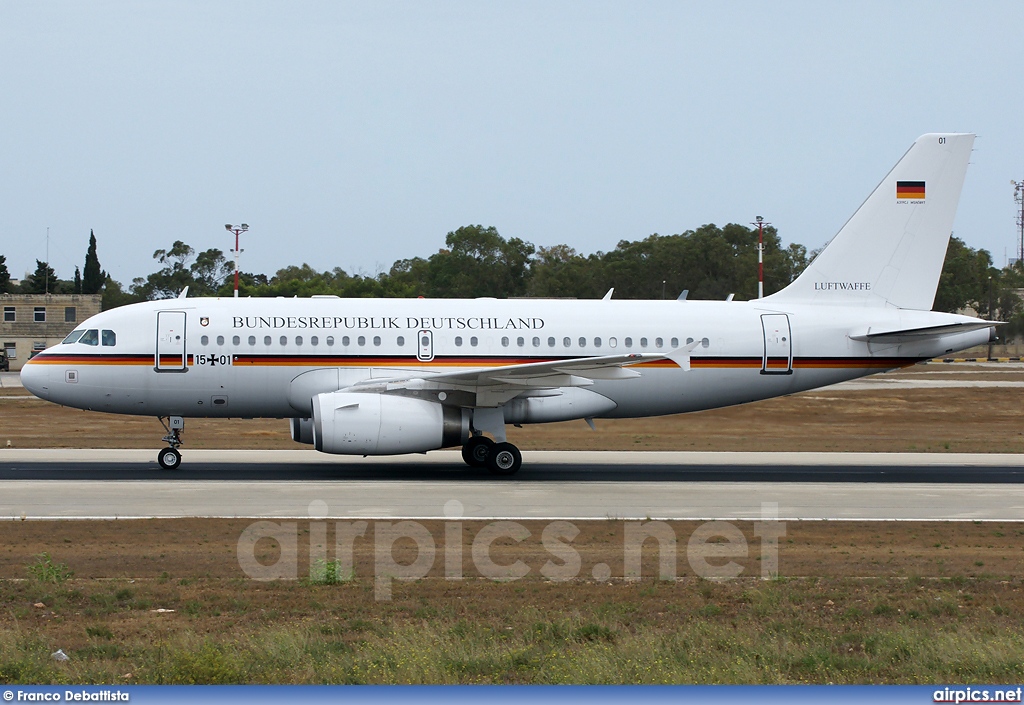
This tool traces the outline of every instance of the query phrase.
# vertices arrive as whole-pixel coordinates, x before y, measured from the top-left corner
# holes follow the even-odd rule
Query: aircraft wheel
[[[179,468],[181,461],[181,454],[176,448],[164,448],[158,454],[158,462],[162,468],[169,470],[174,470]]]
[[[495,444],[487,458],[487,465],[488,469],[492,474],[501,475],[513,475],[520,469],[522,462],[522,457],[518,448],[512,444],[507,442]]]
[[[490,438],[481,435],[471,437],[462,447],[462,456],[465,462],[472,467],[482,468],[487,466],[487,460],[490,453],[495,444]]]

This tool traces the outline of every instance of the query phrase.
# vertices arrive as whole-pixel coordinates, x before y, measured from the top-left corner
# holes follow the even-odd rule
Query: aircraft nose
[[[49,366],[32,362],[30,359],[23,367],[20,374],[22,385],[34,395],[43,399],[49,399],[50,391],[50,384],[49,380],[50,374]]]

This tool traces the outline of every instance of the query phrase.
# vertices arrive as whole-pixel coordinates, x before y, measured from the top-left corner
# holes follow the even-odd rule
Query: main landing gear
[[[164,417],[157,417],[168,433],[161,439],[170,446],[161,450],[158,454],[157,460],[161,467],[167,470],[179,469],[182,456],[177,449],[182,443],[181,434],[184,429],[184,418],[179,416],[170,416],[165,424]]]
[[[494,475],[513,475],[520,469],[522,462],[522,457],[518,448],[512,444],[507,442],[496,443],[488,437],[481,435],[471,437],[462,447],[462,455],[465,462],[472,467],[486,468]]]

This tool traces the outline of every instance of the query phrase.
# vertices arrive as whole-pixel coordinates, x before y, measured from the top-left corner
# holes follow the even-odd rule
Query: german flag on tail
[[[925,181],[897,181],[896,186],[896,194],[897,200],[925,200]]]

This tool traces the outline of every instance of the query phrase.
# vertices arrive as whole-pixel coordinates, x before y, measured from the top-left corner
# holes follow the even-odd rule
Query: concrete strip
[[[73,467],[98,463],[124,463],[126,479],[7,480],[0,482],[0,519],[173,518],[177,517],[350,518],[601,519],[758,519],[765,504],[785,520],[977,520],[1024,521],[1024,486],[1015,483],[855,482],[728,482],[586,479],[588,465],[622,466],[622,477],[644,473],[643,467],[669,464],[733,466],[780,464],[812,466],[915,467],[1021,467],[1024,456],[959,454],[647,453],[529,452],[525,461],[574,467],[582,474],[580,480],[530,480],[449,477],[425,472],[441,464],[458,467],[458,453],[441,452],[401,459],[401,468],[424,467],[424,474],[413,479],[389,480],[383,467],[381,479],[302,480],[302,467],[320,463],[398,466],[394,458],[338,458],[307,451],[190,451],[187,458],[225,467],[240,463],[296,463],[296,480],[233,481],[220,479],[175,480],[173,472],[151,480],[155,454],[148,451],[118,450],[0,450],[0,466],[25,468],[62,458]]]

